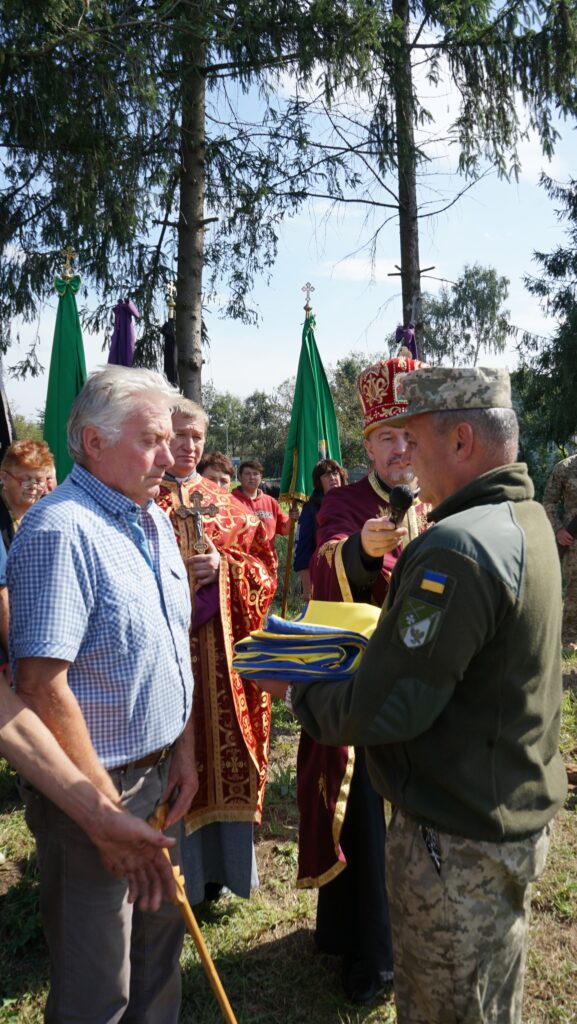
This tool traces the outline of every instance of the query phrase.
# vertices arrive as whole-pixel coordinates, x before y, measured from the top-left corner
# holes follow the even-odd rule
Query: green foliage
[[[273,702],[278,712],[271,744],[270,774],[273,781],[266,798],[262,825],[254,829],[261,884],[248,901],[233,897],[196,908],[197,919],[239,1024],[303,1024],[303,1005],[308,1018],[318,1024],[395,1024],[394,1003],[356,1009],[344,1002],[339,981],[339,959],[315,952],[312,937],[315,919],[316,891],[295,889],[298,813],[293,791],[298,729],[280,701]],[[529,952],[523,1019],[528,1024],[555,1024],[574,1021],[577,998],[577,975],[573,938],[577,916],[576,871],[577,815],[566,808],[559,813],[552,831],[551,846],[545,873],[533,886]],[[0,1024],[40,1024],[43,1018],[47,956],[37,957],[35,940],[25,948],[9,949],[0,941]],[[219,1024],[223,1018],[190,938],[186,938],[181,961],[183,980],[182,1024]],[[574,750],[577,743],[576,691],[568,691],[563,704],[564,753]],[[9,791],[1,796],[6,806],[13,806],[12,776],[9,772]],[[19,856],[25,843],[21,840],[9,854],[14,859]],[[26,884],[33,890],[36,884],[35,875],[26,875]],[[0,763],[0,783],[7,768]],[[4,925],[3,906],[0,928]]]
[[[200,267],[179,265],[179,292],[205,264],[204,291],[210,297],[218,290],[222,313],[253,323],[256,315],[250,304],[250,288],[255,274],[266,274],[276,255],[278,223],[302,202],[311,183],[328,186],[341,157],[335,152],[322,161],[307,150],[306,135],[297,112],[282,108],[278,85],[284,68],[298,65],[303,84],[316,74],[318,60],[335,61],[335,69],[324,74],[324,91],[328,96],[338,83],[351,81],[368,59],[367,40],[375,16],[358,0],[346,3],[252,0],[232,5],[215,0],[167,4],[160,0],[112,0],[107,4],[68,0],[10,0],[0,7],[0,183],[0,319],[2,344],[9,344],[9,322],[18,315],[31,320],[42,300],[51,293],[53,276],[60,268],[60,250],[72,243],[85,284],[97,295],[97,305],[82,311],[86,327],[101,328],[109,324],[111,303],[129,293],[141,310],[143,332],[136,361],[154,364],[158,356],[164,285],[173,275],[173,262],[184,232],[200,251]],[[203,177],[198,198],[213,226],[205,236],[205,213],[196,214],[194,224],[187,217],[188,187],[183,149],[200,157]],[[192,124],[199,130],[191,143]],[[33,366],[33,352],[25,368]]]
[[[577,756],[577,691],[573,689],[567,689],[563,696],[563,710],[560,743],[560,749],[562,754],[569,759],[575,759]]]
[[[474,179],[488,160],[502,176],[518,174],[518,144],[527,129],[535,130],[548,156],[556,143],[553,115],[574,113],[577,58],[577,15],[575,4],[553,0],[521,0],[497,5],[486,0],[474,4],[395,1],[369,5],[363,0],[247,0],[233,5],[217,0],[167,4],[162,0],[110,0],[107,4],[72,0],[7,0],[0,8],[0,346],[9,344],[9,324],[17,315],[30,319],[50,292],[64,246],[76,248],[87,304],[82,316],[87,327],[109,326],[111,304],[128,293],[142,310],[142,335],[136,359],[153,364],[159,355],[158,325],[163,321],[163,289],[173,275],[175,253],[183,255],[182,232],[194,239],[199,269],[179,259],[179,291],[204,268],[204,295],[218,299],[222,314],[255,322],[249,291],[257,274],[266,277],[276,257],[279,225],[310,196],[374,208],[378,220],[368,243],[375,252],[382,228],[399,209],[399,192],[385,180],[389,171],[404,177],[428,161],[423,145],[412,142],[412,129],[432,121],[424,100],[414,93],[409,62],[424,66],[428,90],[455,86],[460,106],[449,132],[463,174]],[[199,200],[206,211],[188,222],[184,200],[186,169],[182,150],[198,155],[203,171]],[[438,212],[446,205],[445,199],[422,208],[421,215]],[[34,370],[34,350],[21,369]],[[194,121],[199,133],[191,144],[189,126]],[[288,70],[293,94],[285,99]]]
[[[246,399],[244,406],[245,443],[248,457],[259,458],[263,463],[265,476],[279,477],[281,472],[290,411],[277,402],[275,394],[270,396],[262,391],[256,391]]]
[[[566,876],[558,885],[553,900],[553,906],[556,917],[560,920],[570,922],[574,920],[577,910],[577,880],[570,876]]]
[[[18,1024],[18,1000],[14,999],[4,999],[0,1007],[0,1020],[1,1024]]]
[[[504,351],[509,332],[508,311],[502,309],[502,304],[507,300],[509,280],[498,276],[495,268],[465,265],[462,275],[450,288],[443,286],[437,296],[423,296],[423,357],[433,364],[446,362],[450,365],[477,365],[481,353],[496,354]]]
[[[271,707],[271,720],[273,733],[300,733],[300,724],[293,714],[289,711],[284,702],[277,700],[273,700]]]
[[[42,441],[43,439],[43,425],[42,420],[31,420],[19,413],[13,414],[13,423],[16,438],[20,440],[27,439]]]
[[[255,391],[243,401],[229,393],[219,393],[212,387],[203,388],[203,404],[209,417],[209,426],[205,451],[216,449],[244,459],[259,459],[263,464],[265,477],[278,478],[281,472],[294,388],[294,382],[285,382],[269,395],[262,391]]]
[[[268,783],[267,790],[267,797],[270,799],[275,797],[282,799],[296,799],[296,771],[293,766],[289,765],[288,766],[275,768],[271,773]]]
[[[522,362],[514,379],[523,402],[524,416],[531,424],[534,436],[544,442],[552,440],[562,451],[577,433],[577,323],[577,179],[571,179],[564,186],[542,174],[542,183],[551,199],[560,204],[556,215],[566,223],[567,245],[558,247],[550,254],[535,252],[535,259],[540,263],[542,271],[538,276],[527,278],[526,285],[531,292],[539,297],[546,311],[557,319],[558,327],[551,338],[542,338],[527,334],[518,339]],[[534,413],[538,408],[538,419]]]
[[[558,136],[554,121],[558,114],[573,115],[576,109],[575,76],[577,65],[577,9],[575,4],[529,0],[498,4],[485,0],[476,4],[392,1],[373,5],[377,22],[375,44],[359,73],[356,90],[333,100],[328,111],[325,95],[304,105],[298,92],[290,112],[303,118],[302,133],[321,154],[330,148],[341,153],[349,178],[342,173],[342,164],[334,166],[335,178],[328,193],[309,186],[309,194],[333,198],[338,211],[347,208],[340,204],[356,204],[367,213],[368,231],[360,243],[375,260],[381,237],[390,221],[399,217],[403,300],[402,323],[421,318],[420,273],[418,238],[418,220],[446,211],[460,196],[420,186],[417,174],[435,174],[427,146],[438,144],[438,133],[427,129],[435,119],[427,105],[428,97],[450,94],[458,106],[445,135],[458,157],[458,170],[470,184],[490,167],[503,177],[516,178],[520,168],[518,146],[528,130],[536,134],[546,155],[551,156]]]
[[[204,387],[203,392],[203,405],[209,417],[209,422],[205,448],[206,451],[215,450],[221,451],[229,456],[238,456],[242,458],[244,453],[243,420],[244,403],[237,397],[229,393],[219,393],[212,387]]]
[[[528,465],[530,475],[535,486],[535,495],[537,500],[542,500],[544,490],[548,479],[555,464],[571,452],[550,441],[551,436],[543,422],[547,413],[542,403],[536,376],[524,366],[511,374],[513,402],[518,417],[520,435],[519,458]]]
[[[278,570],[278,587],[271,608],[273,614],[281,614],[285,582],[287,553],[288,549],[288,537],[278,536],[275,542],[279,559]],[[295,618],[303,609],[303,599],[300,579],[292,569],[292,561],[289,575],[286,608],[286,618]],[[294,557],[294,545],[293,547],[293,559]]]
[[[217,392],[212,386],[203,388],[203,404],[209,417],[206,450],[216,449],[241,458],[257,458],[263,462],[266,477],[278,478],[282,467],[295,386],[294,378],[284,382],[269,395],[258,390],[244,400],[228,393]],[[347,467],[366,465],[367,459],[363,444],[362,413],[356,386],[359,374],[371,363],[383,357],[383,353],[363,355],[352,352],[332,366],[326,367],[327,377],[333,398],[339,430],[343,465]],[[282,538],[277,541],[282,545]]]

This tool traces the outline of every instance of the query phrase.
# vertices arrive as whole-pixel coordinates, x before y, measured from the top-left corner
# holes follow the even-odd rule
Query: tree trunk
[[[204,47],[199,44],[195,51],[195,63],[191,65],[189,56],[185,56],[182,83],[180,194],[178,233],[176,316],[176,336],[180,385],[185,396],[201,403],[201,376],[203,360],[201,342],[202,308],[202,277],[204,253],[205,134],[205,77],[201,69],[204,63]]]
[[[410,46],[409,41],[409,0],[393,0],[393,12],[403,23],[403,36],[396,65],[396,73],[393,85],[395,92],[398,175],[399,205],[399,215],[403,325],[413,322],[417,325],[417,337],[420,351],[422,344],[421,319],[421,296],[416,175],[416,157],[414,137],[414,104]]]

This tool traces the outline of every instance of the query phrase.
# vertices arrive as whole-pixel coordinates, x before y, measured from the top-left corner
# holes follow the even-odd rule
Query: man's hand
[[[167,837],[127,811],[107,804],[95,818],[94,824],[86,827],[87,834],[99,851],[103,866],[117,877],[126,879],[128,886],[128,902],[138,901],[140,909],[146,912],[153,912],[158,909],[163,899],[174,900],[176,892],[173,871],[169,860],[163,852],[163,847],[175,846],[176,839]]]
[[[558,544],[563,547],[569,547],[573,545],[575,538],[562,526],[557,532],[556,537]]]
[[[220,562],[220,554],[210,538],[205,536],[205,540],[208,546],[208,551],[204,554],[199,554],[191,556],[187,560],[187,564],[191,573],[194,582],[197,587],[205,586],[217,581]]]
[[[198,789],[198,776],[196,768],[194,750],[194,737],[191,717],[175,745],[171,758],[167,788],[161,800],[170,804],[165,824],[167,828],[179,820],[187,812]]]
[[[397,547],[408,533],[407,529],[401,526],[397,527],[386,517],[367,519],[361,530],[361,546],[367,556],[377,558],[382,557]]]
[[[266,692],[279,699],[284,700],[286,693],[289,684],[283,681],[272,679],[267,679],[257,678],[259,679],[253,680],[258,687]]]

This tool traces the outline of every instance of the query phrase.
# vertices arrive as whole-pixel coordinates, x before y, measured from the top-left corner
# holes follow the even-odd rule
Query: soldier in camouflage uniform
[[[406,432],[408,455],[421,484],[421,498],[433,505],[431,528],[407,545],[393,572],[385,609],[353,681],[338,683],[328,680],[291,685],[285,695],[303,726],[319,743],[364,743],[372,784],[396,807],[387,838],[387,876],[395,962],[395,994],[398,1024],[518,1024],[520,1020],[531,883],[544,868],[551,819],[565,800],[566,777],[558,746],[562,690],[559,636],[561,613],[559,566],[552,533],[542,507],[535,500],[526,465],[515,463],[518,433],[507,373],[500,369],[421,368],[402,379],[408,409],[395,420]],[[286,688],[276,682],[267,687],[278,695]]]
[[[558,463],[551,473],[544,492],[543,504],[556,536],[557,542],[562,552],[562,564],[565,587],[562,627],[562,642],[565,647],[577,648],[577,542],[566,526],[577,514],[577,454]]]

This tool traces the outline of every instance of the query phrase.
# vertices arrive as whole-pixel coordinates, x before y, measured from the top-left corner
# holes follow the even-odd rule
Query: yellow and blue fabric
[[[334,602],[311,601],[299,619],[289,620],[271,614],[262,629],[254,631],[246,638],[235,644],[234,668],[242,676],[256,680],[260,677],[289,681],[304,679],[329,678],[334,681],[352,678],[356,672],[366,645],[376,626],[381,610],[371,605]]]

